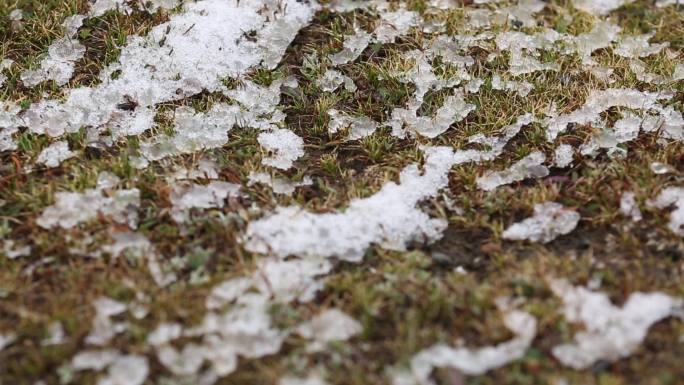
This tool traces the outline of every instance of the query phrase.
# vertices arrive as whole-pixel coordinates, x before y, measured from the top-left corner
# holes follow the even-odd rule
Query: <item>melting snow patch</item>
[[[500,186],[509,184],[529,178],[541,178],[546,177],[549,173],[548,167],[541,165],[545,160],[544,154],[540,152],[534,152],[514,164],[507,170],[496,172],[491,171],[480,177],[476,181],[479,188],[488,191],[492,191]]]
[[[503,232],[502,238],[512,240],[528,240],[535,242],[547,243],[562,235],[568,234],[575,229],[580,219],[580,215],[576,211],[569,209],[558,203],[552,202],[545,202],[534,205],[534,215],[518,223],[513,224]]]
[[[591,57],[592,53],[597,50],[609,47],[613,41],[617,39],[621,28],[607,21],[601,21],[595,25],[591,31],[577,36],[574,40],[576,50],[581,57],[583,64],[595,64],[594,60]]]
[[[356,87],[352,79],[348,77],[340,72],[335,70],[327,70],[320,79],[318,79],[316,83],[319,88],[325,92],[334,92],[340,85],[344,84],[345,90],[352,92],[356,91]]]
[[[48,337],[44,339],[41,343],[43,346],[47,346],[58,345],[64,343],[66,338],[64,330],[62,323],[58,321],[54,321],[49,325],[48,330]]]
[[[661,175],[677,171],[672,167],[664,163],[660,162],[652,162],[649,167],[650,169],[654,174]]]
[[[684,80],[684,64],[677,64],[674,69],[672,77],[674,81]]]
[[[288,129],[277,129],[272,131],[260,133],[256,139],[262,147],[272,155],[261,160],[262,164],[284,170],[291,168],[294,161],[305,154],[304,149],[304,140]]]
[[[46,208],[36,222],[40,226],[46,229],[58,227],[67,229],[96,218],[100,214],[113,220],[118,223],[125,224],[132,228],[136,228],[138,218],[137,209],[140,204],[140,191],[136,189],[113,191],[109,197],[106,193],[106,187],[99,187],[87,190],[82,193],[70,192],[58,192],[55,196],[56,201],[54,205]],[[108,173],[101,173],[98,179],[98,183],[107,177]]]
[[[299,377],[287,376],[282,377],[278,382],[278,385],[329,385],[321,376],[316,374],[312,374],[304,378]]]
[[[240,187],[239,185],[221,181],[212,181],[207,185],[189,184],[181,184],[174,186],[170,199],[173,206],[171,213],[172,218],[177,222],[186,222],[189,218],[189,210],[196,208],[202,209],[217,208],[222,208],[226,199],[231,196],[234,197],[239,195]]]
[[[238,76],[249,69],[260,65],[268,69],[274,68],[298,30],[309,22],[318,5],[289,0],[273,4],[261,1],[240,2],[217,0],[208,0],[200,2],[186,2],[181,13],[172,14],[170,20],[153,28],[146,37],[130,36],[126,46],[122,48],[119,61],[108,66],[100,75],[101,84],[93,88],[84,87],[67,90],[63,102],[56,100],[45,100],[32,105],[24,114],[22,123],[35,133],[47,133],[53,136],[76,131],[82,127],[91,127],[97,132],[102,132],[117,115],[137,116],[137,110],[150,108],[159,103],[182,99],[206,90],[212,92],[226,90],[221,79]],[[122,111],[120,106],[127,101],[133,101],[136,107],[131,111]],[[244,31],[255,31],[256,41],[245,41]],[[96,16],[96,6],[92,6],[90,16]],[[110,76],[119,71],[117,78]]]
[[[106,376],[99,379],[97,385],[142,385],[147,378],[149,371],[149,366],[147,358],[139,355],[132,354],[130,355],[122,355],[118,357],[109,365]]]
[[[73,74],[75,62],[81,59],[86,51],[85,47],[77,40],[66,37],[58,40],[52,43],[48,49],[48,55],[40,63],[40,67],[35,70],[27,70],[21,74],[21,79],[25,86],[29,87],[33,87],[44,81],[53,80],[60,86],[66,84],[71,78]]]
[[[330,56],[330,60],[333,65],[337,66],[351,62],[352,62],[358,58],[368,45],[371,39],[371,35],[362,30],[357,28],[354,35],[346,36],[343,45],[343,50]]]
[[[592,291],[583,287],[574,287],[564,280],[552,280],[551,290],[564,301],[564,317],[570,322],[583,324],[585,329],[575,334],[574,342],[560,345],[553,348],[552,353],[562,364],[579,370],[588,368],[599,360],[614,361],[631,355],[644,340],[650,327],[657,322],[672,316],[684,317],[684,305],[681,299],[674,298],[659,292],[646,293],[638,292],[631,294],[621,309],[613,305],[606,294]]]
[[[572,146],[568,144],[560,144],[556,149],[554,153],[554,163],[555,167],[560,168],[565,168],[571,165],[573,161],[574,154],[574,150]]]
[[[345,140],[357,140],[370,135],[374,133],[378,126],[378,123],[367,117],[353,117],[345,115],[334,109],[331,109],[327,112],[330,118],[330,122],[328,126],[328,132],[334,134],[341,131],[348,130],[348,134]]]
[[[643,34],[645,35],[629,36],[623,37],[620,41],[618,46],[614,51],[617,55],[628,58],[640,58],[655,55],[665,48],[669,46],[669,43],[661,43],[652,45],[648,42],[652,38],[653,34]]]
[[[621,214],[627,217],[631,218],[632,221],[636,222],[640,221],[643,217],[635,198],[635,192],[624,192],[621,197],[619,210]]]
[[[53,143],[49,146],[41,151],[36,160],[37,163],[42,164],[50,168],[58,167],[62,161],[69,159],[77,155],[75,153],[69,150],[69,146],[67,141],[60,141]]]
[[[654,207],[662,209],[673,206],[676,208],[670,214],[670,220],[668,226],[672,232],[680,236],[684,236],[684,188],[676,187],[668,187],[662,191],[655,199],[647,201],[647,205],[650,207]]]
[[[330,257],[335,256],[347,261],[360,261],[366,248],[375,243],[390,249],[405,249],[407,242],[436,239],[446,225],[445,220],[431,218],[415,206],[420,201],[437,194],[438,190],[447,185],[447,173],[453,163],[453,153],[449,148],[438,147],[426,149],[427,158],[424,172],[422,174],[416,165],[407,166],[401,173],[400,184],[389,182],[376,194],[368,198],[354,200],[344,212],[317,214],[307,212],[296,206],[278,207],[275,212],[257,221],[250,223],[246,232],[245,245],[250,252],[269,253],[284,258],[290,255]]]
[[[94,345],[103,346],[107,344],[115,335],[124,331],[129,325],[125,322],[115,322],[111,320],[111,317],[121,314],[127,310],[127,306],[122,303],[106,297],[100,297],[93,303],[96,310],[96,314],[93,323],[93,329],[86,338],[86,343]]]
[[[337,309],[329,309],[314,317],[312,320],[301,325],[297,329],[297,333],[303,337],[312,341],[307,347],[307,351],[312,352],[316,352],[324,350],[328,343],[336,341],[345,341],[358,334],[362,331],[362,326],[359,322]]]
[[[140,148],[142,155],[148,160],[153,161],[162,159],[171,156],[194,152],[200,150],[220,147],[228,142],[228,133],[236,122],[240,107],[224,104],[217,104],[205,113],[199,113],[188,107],[179,108],[175,112],[175,123],[173,136],[159,136],[141,143]],[[151,127],[152,121],[146,117],[144,124],[135,129],[135,133],[128,130],[123,130],[114,136],[139,134]]]
[[[391,119],[388,124],[392,127],[392,135],[402,138],[406,136],[406,132],[423,136],[430,138],[434,138],[447,131],[451,125],[462,120],[471,112],[475,110],[475,106],[464,101],[462,95],[452,95],[447,97],[442,106],[438,109],[433,117],[417,116],[417,109],[394,108]]]
[[[442,344],[438,344],[422,351],[412,358],[410,364],[410,370],[399,370],[393,373],[392,381],[394,385],[427,385],[434,384],[429,377],[435,367],[454,369],[468,375],[481,375],[490,370],[498,368],[523,357],[535,337],[537,323],[535,318],[528,313],[517,310],[505,311],[503,319],[504,325],[516,335],[512,340],[493,346],[476,349],[463,348],[456,348]]]
[[[403,9],[392,12],[382,12],[380,24],[374,31],[376,41],[382,43],[393,43],[398,37],[406,35],[411,27],[415,27],[419,25],[421,21],[420,15],[416,12]]]
[[[491,83],[492,89],[497,90],[503,90],[518,93],[519,96],[524,97],[528,95],[534,88],[534,85],[528,82],[523,82],[503,80],[501,78],[499,75],[494,75]]]
[[[658,100],[668,98],[668,96],[658,93],[644,92],[632,89],[605,89],[607,90],[594,91],[590,94],[583,106],[573,112],[555,117],[550,118],[546,121],[547,127],[547,139],[550,141],[554,140],[559,134],[565,131],[570,124],[589,124],[599,120],[601,113],[613,107],[621,107],[646,110],[652,109],[659,110]]]
[[[0,333],[0,351],[1,351],[6,347],[13,343],[16,339],[16,335],[13,333],[9,332],[7,333]]]
[[[297,187],[308,186],[312,185],[313,183],[312,179],[307,176],[302,179],[302,181],[298,182],[291,181],[287,179],[274,177],[267,173],[250,172],[248,176],[248,187],[252,186],[258,183],[268,186],[277,194],[292,195]]]
[[[592,15],[605,15],[612,11],[617,9],[626,4],[633,2],[635,0],[574,0],[573,3],[576,8],[581,10]]]

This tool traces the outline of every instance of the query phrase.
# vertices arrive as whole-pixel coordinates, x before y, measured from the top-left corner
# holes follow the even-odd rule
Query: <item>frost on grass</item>
[[[430,385],[435,383],[430,379],[433,368],[450,368],[468,375],[478,375],[503,366],[511,362],[522,358],[531,344],[536,334],[537,322],[534,316],[526,312],[518,310],[505,310],[503,318],[504,325],[515,335],[513,339],[493,346],[479,348],[453,347],[443,344],[437,344],[418,353],[410,361],[410,368],[406,370],[396,370],[392,375],[392,385]]]
[[[79,224],[95,219],[100,215],[109,218],[115,222],[127,225],[131,228],[136,228],[138,217],[137,210],[140,205],[140,191],[136,189],[121,189],[108,192],[111,186],[108,181],[112,176],[117,184],[119,179],[108,173],[102,172],[98,179],[98,187],[86,190],[82,193],[72,192],[56,192],[55,197],[55,204],[46,208],[35,222],[41,227],[47,229],[58,227],[65,229],[71,228]]]
[[[501,186],[524,180],[530,178],[539,178],[546,177],[549,173],[548,168],[543,165],[545,158],[544,154],[540,152],[534,152],[514,164],[509,168],[503,171],[491,171],[480,177],[476,181],[479,188],[487,191],[491,191]]]
[[[545,202],[534,205],[534,216],[512,225],[505,230],[502,235],[504,239],[515,240],[528,240],[535,242],[547,243],[562,235],[572,232],[576,227],[580,219],[580,215],[576,211],[569,209],[558,203],[554,202]]]
[[[647,201],[648,206],[662,209],[674,206],[674,210],[670,212],[670,219],[667,227],[674,233],[680,236],[684,236],[684,188],[678,187],[667,187],[658,196],[651,200]]]
[[[77,155],[75,153],[69,150],[69,146],[67,141],[57,141],[41,151],[36,160],[36,163],[43,164],[47,167],[51,168],[58,167],[62,161],[69,159]]]
[[[362,331],[362,327],[360,323],[348,315],[337,309],[329,309],[316,316],[311,320],[297,327],[297,333],[303,337],[311,341],[307,347],[307,351],[312,352],[323,351],[328,343],[336,341],[344,341],[358,334]]]
[[[256,139],[265,151],[266,150],[270,155],[262,159],[262,164],[283,170],[287,170],[293,166],[293,162],[305,154],[304,149],[304,140],[288,129],[276,129],[272,131],[260,133]]]
[[[606,294],[593,291],[583,287],[576,287],[563,280],[552,280],[551,285],[552,291],[563,300],[564,306],[563,313],[568,322],[583,324],[584,330],[576,333],[573,342],[559,345],[553,348],[552,353],[562,364],[577,369],[586,369],[599,360],[614,361],[631,355],[644,340],[650,327],[657,322],[672,316],[684,317],[684,304],[681,299],[675,298],[659,292],[645,293],[640,292],[632,293],[622,307],[614,306]]]

